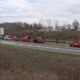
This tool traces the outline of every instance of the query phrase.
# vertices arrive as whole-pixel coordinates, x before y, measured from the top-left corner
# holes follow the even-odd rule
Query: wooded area
[[[3,27],[5,30],[5,34],[13,35],[17,35],[20,36],[24,34],[26,34],[32,36],[42,36],[46,38],[47,39],[51,39],[56,40],[54,39],[66,40],[75,39],[79,39],[80,38],[79,23],[79,22],[75,20],[75,22],[74,20],[72,24],[63,25],[61,26],[57,23],[54,24],[54,26],[49,23],[46,25],[40,24],[42,23],[37,23],[31,24],[18,22],[14,23],[6,23],[8,22],[4,23],[2,23],[1,22],[0,27]]]

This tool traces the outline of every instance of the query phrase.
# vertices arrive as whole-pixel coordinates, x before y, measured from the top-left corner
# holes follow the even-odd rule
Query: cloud
[[[80,0],[0,0],[0,21],[2,22],[11,21],[15,21],[30,22],[34,22],[34,21],[36,22],[42,19],[47,20],[45,19],[58,20],[60,22],[67,21],[71,21],[76,19],[80,20],[80,9],[79,11],[80,5]]]
[[[75,14],[80,14],[80,5],[72,5],[71,7],[70,5],[68,9],[67,7],[67,11],[70,13]]]

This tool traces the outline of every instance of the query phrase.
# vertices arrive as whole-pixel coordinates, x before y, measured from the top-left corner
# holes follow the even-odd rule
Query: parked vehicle
[[[0,40],[3,40],[4,36],[5,35],[0,35]]]
[[[20,37],[20,41],[25,42],[31,42],[31,37],[27,35],[23,35],[25,36]]]
[[[46,40],[42,37],[37,37],[33,39],[33,42],[36,43],[44,43],[45,41]]]
[[[11,36],[11,40],[14,41],[19,41],[20,40],[19,37],[15,36],[17,35],[12,35],[14,36]]]
[[[11,36],[9,35],[4,35],[2,39],[5,40],[11,40]]]
[[[44,43],[45,42],[45,38],[41,37],[37,37],[31,38],[30,36],[26,35],[21,36],[19,37],[15,35],[4,35],[3,37],[3,41],[4,40],[16,41],[27,42],[31,42],[31,40],[35,43]],[[2,37],[1,38],[2,40]]]
[[[70,42],[70,46],[75,47],[80,47],[80,40],[74,40]]]

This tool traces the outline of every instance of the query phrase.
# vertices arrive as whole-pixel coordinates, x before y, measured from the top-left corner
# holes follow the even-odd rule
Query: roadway
[[[71,54],[80,55],[80,48],[70,47],[66,44],[47,44],[49,43],[41,44],[31,43],[17,42],[4,41],[0,41],[1,44],[13,45],[14,46],[20,47],[29,48],[41,50],[53,52],[58,52],[67,54]]]

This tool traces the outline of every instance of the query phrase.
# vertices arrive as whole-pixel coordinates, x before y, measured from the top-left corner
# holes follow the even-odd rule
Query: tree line
[[[53,25],[51,25],[51,21],[50,23],[49,21],[47,25],[45,25],[41,23],[37,23],[31,24],[18,22],[14,23],[6,23],[8,22],[4,23],[2,23],[1,22],[0,27],[3,27],[5,31],[5,34],[16,35],[20,36],[26,34],[32,36],[42,36],[48,39],[62,39],[60,40],[64,39],[62,40],[66,39],[67,40],[72,39],[76,39],[80,38],[80,36],[79,25],[80,25],[78,21],[76,19],[75,22],[74,20],[72,24],[60,25],[57,23],[56,23]]]

